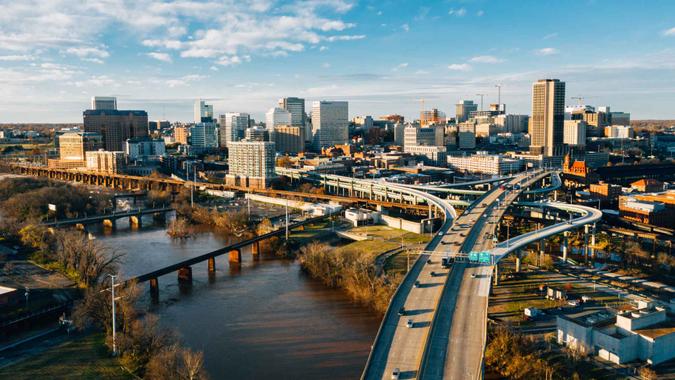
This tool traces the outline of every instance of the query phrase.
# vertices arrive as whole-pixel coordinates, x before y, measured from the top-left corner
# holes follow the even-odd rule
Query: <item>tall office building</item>
[[[275,142],[253,141],[245,139],[240,141],[230,142],[228,159],[229,171],[226,177],[226,181],[227,185],[261,188],[269,186],[271,180],[275,178]]]
[[[420,111],[420,123],[423,128],[430,125],[441,124],[445,124],[447,119],[445,113],[442,112],[435,108],[431,109],[433,110]]]
[[[229,143],[232,142],[238,141],[244,138],[245,132],[249,127],[250,121],[250,115],[247,113],[241,113],[229,112],[223,115],[220,115],[219,119],[220,129],[220,147],[229,147]]]
[[[218,130],[216,124],[213,122],[202,122],[196,124],[190,128],[190,146],[198,152],[202,152],[218,148]]]
[[[122,151],[124,147],[124,141],[131,138],[138,137],[143,137],[148,135],[148,116],[146,111],[136,110],[119,110],[97,109],[83,111],[84,129],[85,132],[94,132],[102,135],[104,149],[108,151]]]
[[[252,141],[270,141],[269,129],[258,126],[254,126],[246,129],[245,134],[245,139]]]
[[[292,97],[285,98],[279,99],[278,103],[278,107],[291,113],[291,119],[289,125],[296,126],[305,126],[305,99],[302,98]]]
[[[86,152],[86,166],[87,170],[114,174],[117,173],[126,166],[126,157],[124,151],[106,151],[102,149],[99,150]]]
[[[58,136],[59,142],[59,152],[61,160],[81,161],[84,162],[86,158],[86,151],[96,151],[102,147],[102,137],[100,134],[91,132],[69,132]]]
[[[213,105],[206,104],[206,102],[200,99],[197,99],[194,104],[194,123],[208,122],[212,122],[214,114],[213,111]]]
[[[274,107],[269,110],[266,114],[266,126],[269,130],[273,130],[275,126],[282,125],[292,125],[292,114],[288,111],[282,108],[278,107]]]
[[[188,144],[189,130],[187,126],[178,126],[174,127],[174,141],[179,144],[186,145]]]
[[[319,150],[323,147],[327,147],[342,144],[347,144],[349,139],[348,102],[344,101],[314,101],[312,108],[312,132],[314,149]]]
[[[471,112],[474,112],[478,110],[478,105],[471,100],[461,100],[456,106],[456,123],[464,122],[469,119]]]
[[[565,83],[557,79],[543,79],[533,84],[532,111],[532,117],[530,118],[529,133],[531,137],[531,152],[537,154],[542,154],[549,157],[562,155],[564,152],[564,123],[565,101]]]
[[[277,152],[293,154],[303,152],[304,150],[304,131],[302,127],[289,125],[285,126],[276,126],[272,138],[276,145]]]
[[[111,97],[95,96],[91,98],[91,109],[96,110],[116,110],[117,106],[116,97]]]
[[[407,125],[404,130],[404,140],[403,144],[405,147],[410,146],[445,146],[444,137],[444,127],[439,125],[434,125],[422,128],[416,125]]]

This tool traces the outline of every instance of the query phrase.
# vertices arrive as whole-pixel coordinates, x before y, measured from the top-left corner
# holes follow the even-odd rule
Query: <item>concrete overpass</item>
[[[439,257],[452,252],[469,252],[484,237],[482,230],[487,223],[486,216],[500,198],[502,205],[499,209],[504,210],[526,187],[535,184],[550,173],[538,171],[533,173],[524,173],[511,180],[511,184],[523,184],[520,188],[511,192],[512,197],[505,197],[506,188],[495,187],[483,195],[457,219],[451,233],[445,234],[450,230],[442,228],[431,242],[410,271],[391,300],[389,308],[385,315],[362,377],[368,379],[389,378],[396,367],[400,369],[402,378],[417,378],[423,358],[427,356],[431,332],[440,305],[448,305],[440,300],[448,295],[452,296],[452,285],[460,282],[465,269],[460,265],[455,265],[451,270],[443,269]],[[397,315],[402,306],[406,309],[405,316]],[[407,327],[407,320],[412,320],[413,326]],[[419,287],[414,286],[414,282],[419,282]],[[487,288],[486,297],[489,292],[489,281]]]

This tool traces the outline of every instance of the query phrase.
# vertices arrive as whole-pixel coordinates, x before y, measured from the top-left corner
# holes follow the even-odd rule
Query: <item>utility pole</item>
[[[480,110],[483,111],[483,107],[484,99],[485,94],[476,94],[476,96],[480,96],[481,100],[481,106]]]
[[[111,278],[111,291],[112,313],[112,339],[113,351],[113,355],[117,355],[116,344],[116,319],[115,296],[115,281],[116,275],[109,275]]]
[[[193,181],[192,183],[190,196],[191,198],[191,208],[194,208],[194,189],[196,178],[196,168],[193,164]]]

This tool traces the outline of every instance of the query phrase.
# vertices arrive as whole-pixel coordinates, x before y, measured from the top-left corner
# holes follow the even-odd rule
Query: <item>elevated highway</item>
[[[440,257],[453,252],[458,253],[471,251],[477,243],[481,243],[489,212],[498,203],[504,205],[499,210],[504,210],[507,204],[514,200],[521,191],[550,174],[546,172],[524,173],[509,181],[510,185],[523,184],[518,190],[510,191],[511,197],[503,197],[506,189],[502,187],[495,187],[483,195],[458,218],[452,230],[445,228],[440,230],[408,274],[392,299],[373,347],[363,375],[364,379],[374,379],[389,378],[395,369],[400,369],[402,378],[417,378],[424,358],[436,353],[429,344],[439,311],[439,306],[444,306],[440,315],[446,315],[446,306],[454,300],[444,301],[445,298],[457,296],[456,292],[450,291],[460,284],[465,271],[462,265],[455,265],[449,270],[442,267]],[[481,294],[485,294],[486,302],[490,284],[488,280]],[[442,337],[442,329],[435,327],[438,336]],[[398,311],[403,307],[405,311],[401,316]],[[445,343],[448,336],[446,327]],[[411,327],[407,321],[413,322]]]

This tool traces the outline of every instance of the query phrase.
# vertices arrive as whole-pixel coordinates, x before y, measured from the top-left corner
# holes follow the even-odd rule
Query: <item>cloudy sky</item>
[[[151,119],[188,120],[192,117],[192,101],[198,97],[212,101],[217,114],[229,111],[250,112],[257,120],[283,96],[350,101],[350,115],[400,113],[413,118],[419,111],[422,98],[427,108],[436,107],[454,116],[454,103],[463,98],[479,100],[476,94],[486,94],[485,103],[496,102],[496,84],[502,84],[502,99],[510,112],[529,114],[531,83],[542,77],[558,77],[567,83],[567,104],[578,102],[571,97],[582,96],[586,104],[611,105],[613,109],[632,113],[633,118],[675,118],[675,2],[667,0],[572,0],[566,1],[524,0],[367,1],[337,0],[224,0],[218,1],[158,0],[0,0],[0,122],[80,122],[91,95],[117,95],[119,108],[148,110]]]

